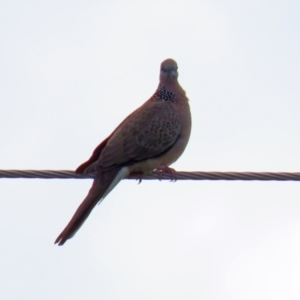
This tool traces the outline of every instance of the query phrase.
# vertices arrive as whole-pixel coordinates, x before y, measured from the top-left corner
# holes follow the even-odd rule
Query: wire
[[[300,181],[300,172],[185,172],[175,172],[175,180],[236,180],[251,181],[255,180],[260,181]],[[0,178],[20,178],[53,179],[83,179],[94,178],[96,174],[85,175],[77,174],[73,171],[65,170],[0,170]],[[159,179],[164,180],[173,180],[172,175],[165,173],[160,179],[157,174],[143,175],[132,175],[125,179],[148,180],[155,180]]]

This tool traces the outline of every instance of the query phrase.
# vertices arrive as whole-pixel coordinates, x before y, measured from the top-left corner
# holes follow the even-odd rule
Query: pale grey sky
[[[183,156],[173,165],[177,170],[204,171],[300,171],[300,33],[300,1],[159,1],[0,1],[0,8],[0,169],[74,169],[89,157],[95,147],[133,110],[149,98],[157,88],[160,62],[170,56],[179,64],[179,80],[190,100],[193,122],[191,140]],[[0,237],[2,242],[0,264],[0,299],[255,299],[300,299],[300,183],[290,182],[171,182],[124,181],[96,208],[76,236],[62,247],[53,246],[53,242],[69,220],[91,185],[91,180],[34,180],[0,179]]]

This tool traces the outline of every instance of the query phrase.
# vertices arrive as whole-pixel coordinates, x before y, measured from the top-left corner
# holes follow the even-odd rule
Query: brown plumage
[[[128,116],[94,151],[89,160],[78,167],[76,173],[88,174],[89,173],[96,173],[97,175],[88,194],[76,211],[74,215],[66,227],[54,242],[62,245],[75,234],[87,218],[96,204],[101,202],[114,187],[124,178],[133,173],[139,173],[143,174],[150,173],[160,168],[166,168],[178,159],[183,152],[188,142],[191,129],[191,116],[188,101],[184,91],[178,83],[177,63],[172,59],[168,59],[162,62],[160,72],[160,81],[157,89],[153,96],[140,107]]]

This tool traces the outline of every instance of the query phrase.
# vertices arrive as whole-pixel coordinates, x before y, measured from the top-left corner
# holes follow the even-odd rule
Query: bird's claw
[[[131,175],[135,177],[135,178],[138,182],[139,185],[142,181],[143,173],[138,172],[136,173],[132,173]]]
[[[162,165],[160,166],[153,171],[153,173],[158,175],[158,178],[160,181],[165,173],[169,173],[171,178],[171,181],[177,181],[176,174],[176,170],[167,166],[168,165]]]

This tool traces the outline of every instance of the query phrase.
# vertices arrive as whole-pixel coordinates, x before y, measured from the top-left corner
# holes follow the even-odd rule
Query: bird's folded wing
[[[113,133],[108,139],[99,156],[98,160],[94,162],[92,167],[93,171],[131,164],[164,154],[171,147],[175,144],[180,135],[182,125],[174,108],[169,103],[156,102],[152,101],[141,107],[128,117]]]

